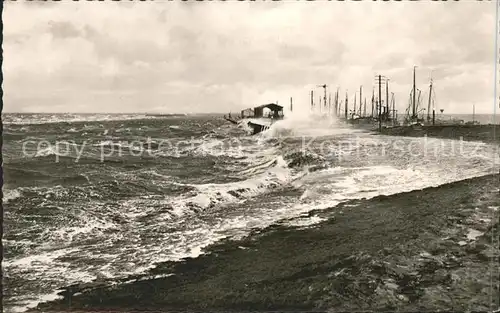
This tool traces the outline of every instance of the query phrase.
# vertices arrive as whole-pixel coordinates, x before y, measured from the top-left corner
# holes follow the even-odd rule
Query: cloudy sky
[[[327,83],[333,91],[339,86],[344,99],[347,88],[351,102],[360,85],[364,87],[364,95],[371,97],[375,73],[390,77],[390,91],[394,92],[399,110],[407,106],[412,79],[412,66],[417,65],[417,86],[426,98],[431,70],[435,81],[436,107],[450,113],[472,113],[472,103],[476,103],[476,113],[493,113],[495,15],[493,2],[464,1],[456,2],[290,2],[170,2],[158,0],[147,2],[5,2],[4,7],[4,112],[152,112],[159,113],[182,112],[225,112],[270,102],[288,103],[291,96],[296,106],[308,107],[310,89],[321,92],[315,85]]]

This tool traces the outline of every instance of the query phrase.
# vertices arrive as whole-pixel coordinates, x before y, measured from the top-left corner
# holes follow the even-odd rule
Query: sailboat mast
[[[381,132],[382,126],[382,111],[381,113],[382,108],[382,104],[381,89],[382,76],[380,75],[378,75],[378,82],[379,90],[378,95],[379,93],[378,100],[378,114],[379,128],[379,132]]]
[[[359,97],[360,101],[359,114],[361,117],[362,102],[362,86],[360,86],[360,99]]]
[[[339,88],[337,88],[335,100],[336,114],[338,117],[340,114],[340,107],[338,99],[339,95]]]
[[[390,116],[389,111],[389,107],[390,109],[389,104],[390,106],[389,101],[389,97],[388,86],[389,80],[390,79],[386,78],[386,110],[387,118],[388,120]]]
[[[393,118],[393,122],[397,121],[396,120],[396,116],[395,103],[394,93],[392,92],[391,92],[392,104]]]
[[[348,118],[348,93],[346,90],[345,108],[344,106],[345,112],[345,117],[347,121]]]
[[[374,87],[372,90],[371,106],[371,116],[373,119],[374,115],[374,100],[375,102],[374,93]]]
[[[314,103],[313,99],[314,93],[313,95],[313,90],[311,90],[311,111],[313,111],[314,107]]]
[[[413,91],[411,91],[409,95],[408,101],[408,105],[406,109],[405,115],[405,119],[410,122],[412,118],[411,114],[410,113],[412,105],[412,103]]]
[[[331,114],[331,93],[329,93],[328,104],[328,113]]]
[[[431,104],[432,92],[433,84],[432,75],[431,77],[429,91],[428,105],[427,112],[427,120],[429,123],[430,119],[430,112]]]
[[[414,66],[413,73],[413,99],[412,118],[416,118],[416,66]]]
[[[421,102],[421,91],[422,90],[418,89],[417,88],[418,92],[417,107],[417,111],[418,109],[419,110]],[[418,117],[418,111],[417,112],[417,119]]]
[[[356,99],[357,93],[355,92],[354,104],[353,115],[356,114]]]
[[[324,87],[324,100],[323,104],[324,103],[325,110],[326,112],[327,100],[327,92],[326,88],[327,86],[326,84],[322,87]]]

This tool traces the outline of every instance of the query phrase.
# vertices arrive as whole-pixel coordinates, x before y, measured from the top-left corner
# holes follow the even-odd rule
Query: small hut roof
[[[270,104],[266,104],[255,107],[256,109],[259,108],[268,108],[273,111],[278,111],[283,109],[283,106],[278,105],[274,103],[268,103]]]

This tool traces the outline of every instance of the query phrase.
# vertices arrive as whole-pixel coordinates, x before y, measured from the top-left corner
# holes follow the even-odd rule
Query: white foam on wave
[[[482,174],[488,173],[487,169],[482,169],[482,172],[462,172],[458,170],[454,171],[443,168],[422,168],[418,169],[406,168],[398,168],[391,166],[369,166],[371,167],[351,168],[346,168],[338,167],[320,171],[311,174],[295,182],[295,184],[304,186],[306,189],[300,199],[303,203],[296,204],[293,211],[300,210],[305,206],[304,210],[319,209],[324,209],[336,206],[340,203],[348,200],[364,198],[369,199],[381,195],[390,195],[437,186],[459,180],[475,177]]]
[[[298,227],[302,227],[314,225],[326,220],[327,219],[316,216],[311,216],[313,217],[300,218],[296,218],[289,221],[284,222],[283,224],[289,226]]]
[[[46,294],[37,295],[35,299],[30,300],[24,299],[19,299],[13,298],[18,304],[14,307],[6,308],[6,312],[19,313],[25,312],[29,310],[37,307],[39,303],[54,301],[63,298],[59,293],[63,290],[55,290],[54,292]]]
[[[3,266],[8,268],[12,266],[17,267],[33,267],[46,265],[52,263],[55,259],[64,255],[69,252],[77,250],[75,249],[67,249],[65,250],[60,250],[43,252],[35,255],[31,255],[24,257],[14,259],[10,260],[3,260]]]
[[[470,228],[472,229],[468,229],[467,238],[467,239],[471,241],[475,241],[476,239],[484,234],[485,233],[480,231]]]
[[[241,145],[237,144],[234,145],[226,140],[211,139],[213,140],[205,140],[199,141],[197,146],[192,148],[192,150],[195,154],[204,155],[221,156],[236,157],[236,158],[245,156],[244,152]]]
[[[387,138],[382,139],[370,136],[356,139],[347,153],[356,158],[379,157],[382,165],[370,165],[358,167],[349,166],[348,162],[343,166],[339,166],[317,171],[293,182],[295,186],[305,189],[298,203],[291,205],[288,209],[290,216],[316,209],[324,209],[336,206],[340,203],[353,199],[365,198],[369,199],[381,195],[391,195],[440,185],[496,172],[491,156],[494,151],[488,145],[471,143],[463,143],[457,148],[453,148],[454,141],[450,140],[428,139],[431,148],[438,146],[442,149],[434,154],[401,155],[379,152],[390,147],[392,141],[386,142]],[[410,146],[421,139],[415,138],[398,138]],[[453,153],[445,153],[451,151],[455,149]],[[360,163],[367,163],[368,159]]]
[[[8,189],[3,191],[3,203],[5,204],[22,196],[20,187],[15,189]]]
[[[246,216],[238,215],[224,217],[208,224],[193,224],[189,221],[197,216],[185,216],[187,202],[195,203],[200,207],[206,208],[211,202],[226,203],[243,200],[267,191],[270,185],[285,185],[297,177],[291,174],[283,159],[278,159],[274,165],[262,173],[241,182],[224,184],[211,184],[193,185],[196,189],[196,195],[186,198],[155,200],[150,199],[136,200],[128,200],[121,204],[122,210],[116,213],[126,216],[131,228],[125,232],[118,230],[113,240],[121,240],[122,236],[127,236],[127,243],[125,247],[109,246],[106,250],[110,254],[109,258],[113,263],[105,265],[80,265],[80,270],[90,273],[106,273],[105,277],[123,277],[128,275],[142,273],[155,266],[156,263],[169,260],[178,260],[188,257],[196,257],[203,253],[203,248],[228,236],[235,237],[245,236],[250,228],[265,227],[278,219],[270,213],[264,219],[258,214],[258,210]],[[133,237],[142,234],[154,234],[157,239],[148,244],[134,241]],[[171,212],[158,213],[158,208],[168,204],[173,205],[176,219],[172,219]],[[173,231],[163,232],[162,228],[169,228],[175,225],[185,225]],[[154,213],[154,223],[144,220],[143,216]],[[133,267],[128,268],[123,259],[133,260]],[[91,255],[101,250],[80,252],[80,256],[87,254]],[[244,190],[236,197],[230,194],[234,190]],[[103,254],[100,252],[93,257],[103,258]],[[69,255],[78,253],[67,251]],[[284,210],[280,217],[286,216]],[[109,233],[106,240],[111,240]],[[161,239],[162,245],[156,243]],[[24,262],[27,267],[30,262]],[[158,205],[151,206],[153,202]]]
[[[231,183],[221,184],[203,184],[199,185],[193,184],[188,186],[196,188],[196,195],[175,200],[171,203],[175,209],[176,214],[181,215],[188,211],[187,207],[194,205],[201,209],[206,209],[216,204],[227,203],[245,200],[267,191],[271,188],[277,187],[285,185],[298,178],[306,174],[302,172],[294,174],[292,170],[287,167],[287,163],[281,156],[273,160],[263,164],[257,169],[268,168],[264,172],[251,177],[245,180]],[[255,172],[246,172],[246,174],[251,173]],[[269,168],[270,164],[274,166]]]
[[[176,157],[185,156],[190,156],[201,157],[206,156],[225,157],[232,158],[236,160],[240,160],[240,165],[251,164],[268,160],[273,160],[280,154],[277,146],[268,146],[265,142],[259,141],[259,138],[244,138],[232,137],[219,139],[211,137],[210,134],[200,139],[192,139],[182,144],[174,142],[171,146],[165,145],[164,149],[155,153],[156,156],[172,156]]]
[[[138,144],[138,142],[115,141],[111,140],[105,140],[92,145],[92,146],[111,149],[111,151],[113,151],[115,155],[122,156],[121,152],[122,153],[128,150],[129,151],[144,152],[148,150],[148,148],[149,147]],[[122,149],[127,149],[124,151],[120,150]],[[116,151],[113,150],[117,149],[119,149]],[[146,144],[147,142],[143,143]]]
[[[273,123],[269,129],[263,132],[261,136],[266,138],[285,137],[289,136],[294,137],[304,136],[309,137],[317,137],[353,133],[361,133],[365,131],[354,129],[346,125],[342,124],[333,116],[327,116],[325,115],[319,116],[313,113],[295,113],[297,114],[288,115],[282,120]]]
[[[11,276],[13,272],[17,276],[21,275],[23,279],[43,282],[45,290],[56,290],[52,293],[46,294],[34,294],[30,292],[13,299],[17,304],[9,310],[13,312],[22,312],[35,307],[41,302],[50,301],[60,298],[57,288],[76,283],[89,283],[99,277],[99,271],[89,271],[84,266],[72,263],[71,259],[85,255],[85,247],[77,246],[74,242],[85,240],[85,238],[100,237],[104,236],[104,231],[111,229],[116,225],[92,217],[88,215],[84,215],[79,226],[65,226],[54,229],[46,228],[40,234],[41,238],[45,238],[45,242],[33,248],[33,243],[25,240],[4,242],[6,246],[20,244],[30,244],[31,254],[3,260],[2,265],[5,276]],[[105,257],[102,251],[98,254],[101,259]],[[64,261],[63,257],[70,257]],[[109,259],[112,260],[114,256]]]
[[[53,155],[58,156],[67,156],[75,153],[75,150],[80,151],[81,147],[77,144],[73,142],[65,142],[60,144],[54,143],[54,144],[42,149],[38,149],[35,154],[35,157],[44,157]],[[71,148],[72,145],[75,148]]]
[[[38,150],[35,155],[35,157],[41,157],[53,155],[61,155],[63,154],[59,154],[59,152],[56,146],[51,146],[44,149]]]
[[[114,142],[111,140],[106,140],[92,145],[95,146],[107,146],[122,145],[118,142]]]
[[[77,226],[65,226],[54,230],[50,230],[50,237],[54,240],[58,240],[65,243],[69,244],[74,241],[74,238],[78,236],[87,235],[93,233],[95,235],[98,233],[102,233],[103,230],[113,228],[114,224],[94,218],[89,221],[85,221],[82,219],[81,224]]]
[[[239,172],[238,174],[241,175],[247,175],[255,173],[268,168],[271,166],[276,165],[278,160],[276,159],[270,159],[272,160],[267,160],[257,165],[246,169]]]

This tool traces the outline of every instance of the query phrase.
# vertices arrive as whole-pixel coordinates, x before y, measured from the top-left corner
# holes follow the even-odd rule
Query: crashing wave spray
[[[344,126],[336,116],[325,113],[321,114],[321,113],[311,111],[310,108],[298,107],[294,107],[294,111],[285,110],[285,118],[272,124],[269,129],[260,134],[265,138],[270,138],[288,136],[294,137],[297,136],[324,136],[350,132],[354,131],[353,130]]]

